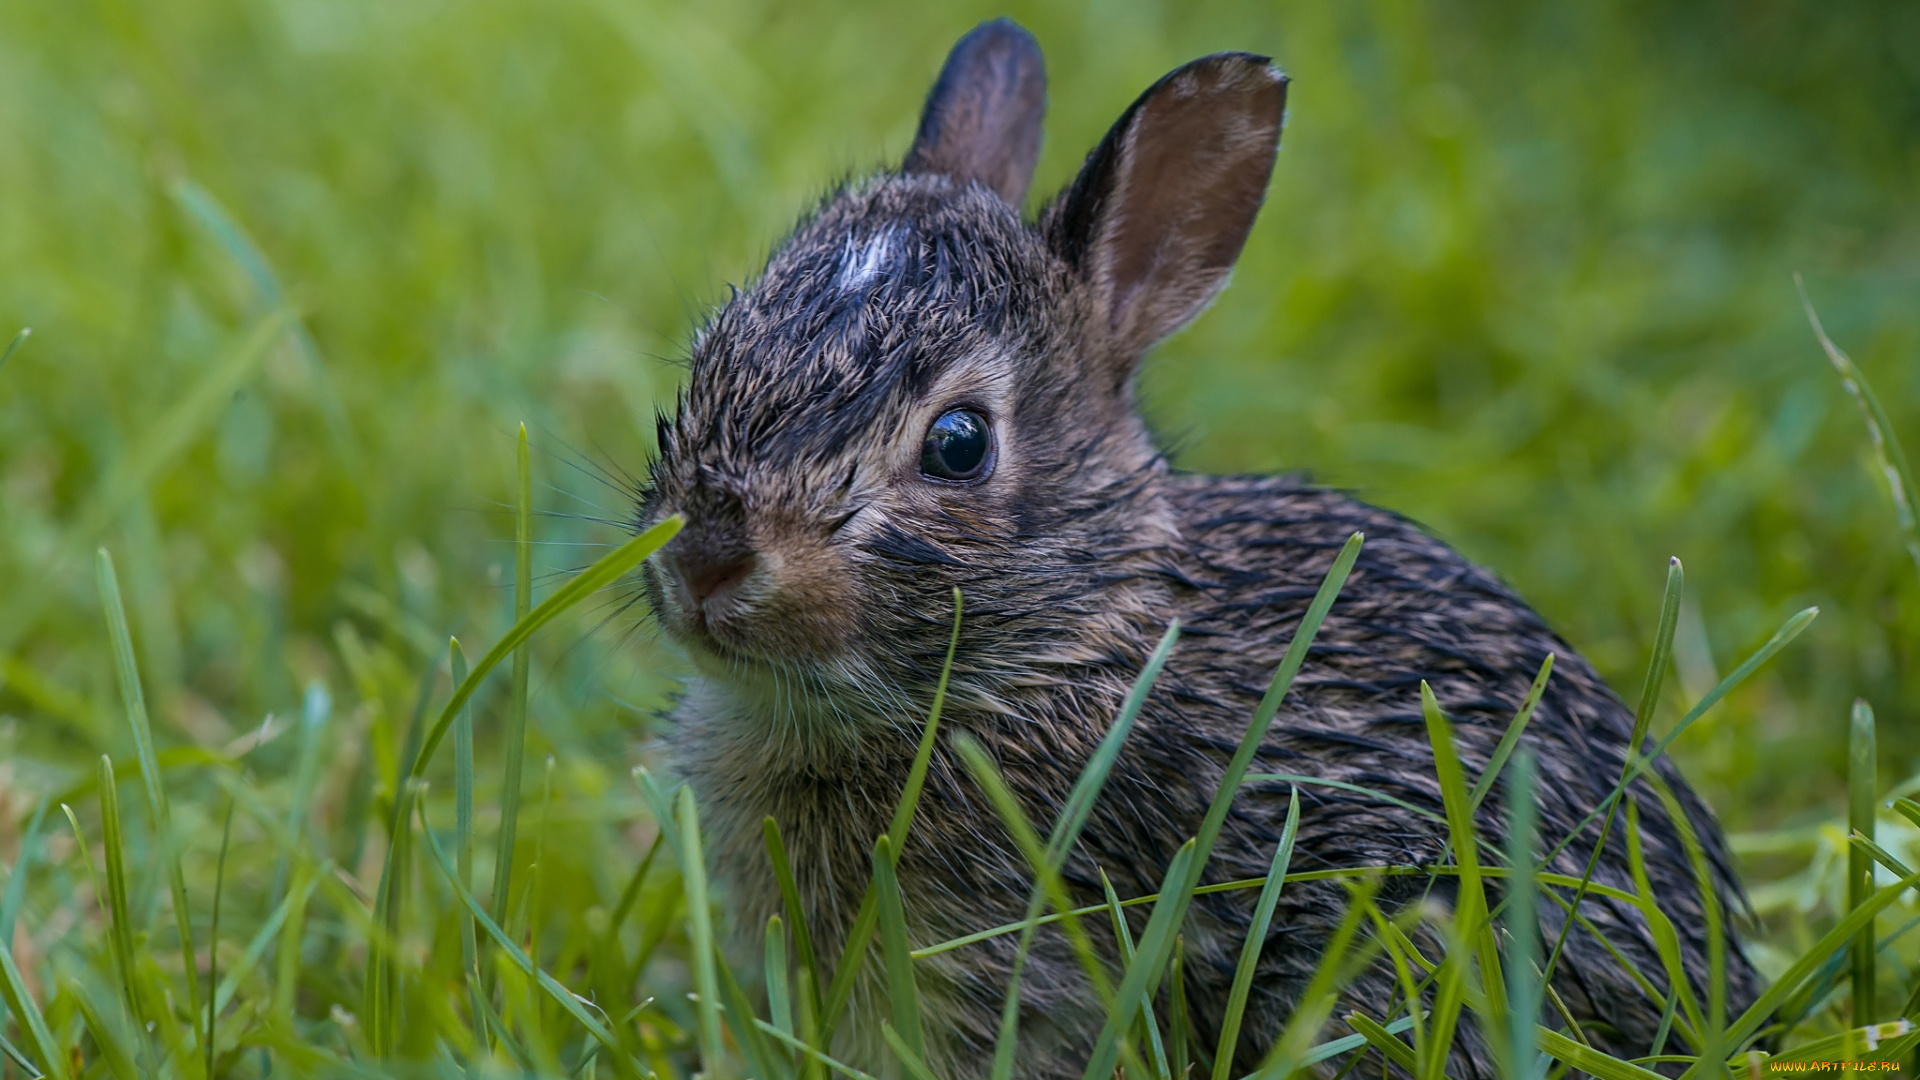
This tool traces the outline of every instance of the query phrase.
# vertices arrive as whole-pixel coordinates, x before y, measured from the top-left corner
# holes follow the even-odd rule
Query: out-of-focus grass
[[[0,5],[0,339],[36,331],[0,368],[0,858],[10,866],[0,921],[26,980],[94,979],[55,947],[108,948],[103,916],[55,800],[66,799],[98,843],[98,756],[136,762],[91,565],[96,544],[113,552],[169,791],[192,919],[203,934],[226,799],[239,791],[221,965],[263,1016],[336,1018],[302,1032],[345,1053],[364,1046],[359,959],[324,943],[368,940],[348,901],[378,887],[399,776],[446,697],[446,636],[494,642],[514,619],[515,423],[532,428],[536,601],[622,539],[631,474],[641,471],[689,329],[726,282],[740,280],[826,181],[897,157],[947,44],[997,7],[852,4],[303,0],[61,3]],[[1790,275],[1799,270],[1830,331],[1874,383],[1895,433],[1919,429],[1920,10],[1908,5],[1276,3],[1012,5],[1047,50],[1054,104],[1037,193],[1056,188],[1131,96],[1177,62],[1220,47],[1271,52],[1296,80],[1275,187],[1234,283],[1213,312],[1161,350],[1144,384],[1150,412],[1187,466],[1212,470],[1304,468],[1422,520],[1512,581],[1624,690],[1655,640],[1662,559],[1679,554],[1690,570],[1658,734],[1795,609],[1820,604],[1820,622],[1675,746],[1750,858],[1779,970],[1847,900],[1843,827],[1849,701],[1874,704],[1883,791],[1920,771],[1920,588],[1862,425],[1801,316]],[[679,882],[662,869],[631,879],[654,829],[625,773],[683,669],[614,593],[532,644],[528,761],[553,760],[551,801],[527,778],[508,934],[541,925],[548,966],[610,988],[645,961],[683,987]],[[504,674],[475,698],[475,882],[491,881],[508,709]],[[170,935],[170,878],[133,788],[123,801],[138,925]],[[677,1001],[638,1023],[664,1047],[695,1027]],[[452,821],[450,772],[439,762],[427,798]],[[1903,857],[1916,833],[1890,818],[1878,841]],[[501,1001],[536,1001],[525,977],[500,971]],[[245,973],[230,953],[279,913]],[[301,835],[336,867],[287,861]],[[408,940],[460,942],[452,916]],[[1905,987],[1911,943],[1881,969]]]

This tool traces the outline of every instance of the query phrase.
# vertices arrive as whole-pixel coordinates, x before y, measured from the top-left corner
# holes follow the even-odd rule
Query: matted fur
[[[780,900],[762,844],[762,817],[780,821],[820,957],[837,957],[870,874],[869,853],[900,795],[948,642],[953,587],[964,591],[965,612],[943,730],[899,873],[912,940],[924,945],[1020,918],[1032,882],[1023,860],[951,749],[951,735],[967,731],[993,754],[1032,821],[1050,824],[1162,630],[1177,616],[1185,627],[1065,871],[1078,901],[1099,902],[1102,869],[1123,897],[1155,892],[1173,854],[1196,830],[1228,759],[1319,582],[1350,532],[1367,534],[1363,553],[1263,744],[1254,771],[1300,773],[1372,789],[1438,814],[1443,809],[1417,691],[1425,678],[1452,719],[1468,776],[1478,775],[1548,652],[1558,655],[1551,683],[1524,740],[1538,758],[1540,834],[1557,842],[1604,796],[1621,772],[1632,716],[1589,666],[1500,581],[1398,516],[1293,478],[1199,476],[1170,469],[1133,407],[1130,372],[1141,348],[1088,264],[1074,216],[1114,211],[1065,197],[1029,224],[988,185],[934,172],[883,173],[830,194],[696,338],[689,382],[662,435],[638,525],[682,512],[689,525],[645,570],[654,612],[696,663],[671,738],[675,766],[694,790],[738,957],[749,963]],[[945,1077],[984,1076],[1016,938],[1003,936],[918,963],[932,1065]],[[1445,827],[1351,790],[1305,785],[1294,869],[1437,862]],[[1103,1017],[1062,937],[1043,932],[1023,976],[1019,1077],[1078,1077]],[[1235,1067],[1250,1069],[1281,1028],[1345,903],[1336,883],[1288,885],[1263,950]],[[1576,930],[1552,983],[1595,1043],[1624,1055],[1646,1054],[1659,1012],[1591,935]],[[1186,926],[1186,981],[1202,1049],[1211,1049],[1255,896],[1245,890],[1197,898]],[[1704,1000],[1707,943],[1697,887],[1676,830],[1644,780],[1637,785],[1648,874],[1681,936],[1689,979]],[[1255,782],[1238,795],[1203,878],[1211,883],[1264,874],[1280,831],[1290,785]],[[932,419],[958,405],[988,415],[997,447],[992,476],[971,486],[937,483],[918,475],[921,441]],[[895,1071],[878,1029],[886,1010],[877,964],[870,964],[834,1051],[876,1074]],[[1645,920],[1632,907],[1589,896],[1583,911],[1659,985],[1665,981]],[[1705,847],[1723,905],[1744,908],[1718,826],[1668,762],[1659,765]],[[1464,1024],[1448,1072],[1458,1078],[1491,1076],[1490,1056],[1472,1024]],[[686,566],[738,565],[739,580],[700,605],[687,590]],[[1386,901],[1451,900],[1452,879],[1387,878]],[[1379,970],[1352,985],[1343,1006],[1385,1015],[1392,986]],[[1596,880],[1631,890],[1622,830],[1616,825]],[[1730,1006],[1740,1010],[1756,996],[1755,974],[1730,940]],[[1590,828],[1549,869],[1578,876],[1598,835]],[[1191,220],[1252,221],[1249,209],[1199,207]],[[1259,83],[1264,59],[1227,57],[1240,83]],[[1493,797],[1477,825],[1497,842],[1504,819]],[[1236,254],[1242,233],[1186,247]],[[1234,120],[1253,137],[1278,139],[1277,110],[1270,125]],[[1558,934],[1560,908],[1543,902],[1542,933]]]

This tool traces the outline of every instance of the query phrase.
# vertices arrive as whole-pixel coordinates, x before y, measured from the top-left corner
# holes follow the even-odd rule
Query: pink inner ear
[[[1223,56],[1199,61],[1162,83],[1135,111],[1120,148],[1119,164],[1094,250],[1095,280],[1104,288],[1113,330],[1142,349],[1196,315],[1222,286],[1256,219],[1272,169],[1285,97],[1285,79],[1264,62],[1251,57]]]

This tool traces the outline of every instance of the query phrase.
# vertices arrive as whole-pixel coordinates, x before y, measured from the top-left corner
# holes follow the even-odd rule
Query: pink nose
[[[702,609],[712,600],[726,596],[758,566],[758,556],[751,552],[729,551],[706,551],[696,549],[680,553],[676,561],[678,571],[692,604]]]

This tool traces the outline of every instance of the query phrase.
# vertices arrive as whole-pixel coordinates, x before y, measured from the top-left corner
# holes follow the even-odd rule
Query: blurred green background
[[[1781,835],[1839,813],[1848,703],[1858,694],[1879,707],[1884,785],[1920,771],[1920,588],[1858,413],[1816,345],[1794,293],[1794,272],[1912,442],[1920,432],[1920,8],[1910,3],[1146,3],[970,4],[434,0],[0,1],[0,338],[35,331],[0,373],[0,848],[34,800],[81,775],[101,751],[131,757],[89,565],[99,543],[117,557],[163,744],[229,748],[322,679],[336,701],[319,804],[327,822],[386,797],[420,667],[449,632],[482,650],[510,621],[514,430],[526,420],[534,446],[541,592],[615,539],[690,331],[829,181],[896,161],[947,46],[983,17],[1015,15],[1046,49],[1053,105],[1036,198],[1057,189],[1131,97],[1172,66],[1213,49],[1265,51],[1293,75],[1289,121],[1271,195],[1231,288],[1207,316],[1159,350],[1144,384],[1150,414],[1184,466],[1213,471],[1302,469],[1419,519],[1512,582],[1629,697],[1637,692],[1670,554],[1686,561],[1688,592],[1667,724],[1800,606],[1824,611],[1806,635],[1680,743],[1681,762],[1734,829]],[[613,801],[591,823],[602,852],[635,799],[624,777],[683,668],[617,593],[537,642],[533,752],[555,754],[558,787]],[[285,295],[306,329],[248,353],[246,337]],[[291,774],[293,740],[277,739],[249,760],[266,783]],[[497,759],[498,695],[479,706],[481,761]],[[589,844],[555,861],[606,891]],[[179,814],[211,828],[189,784]],[[336,839],[350,869],[375,853]]]

